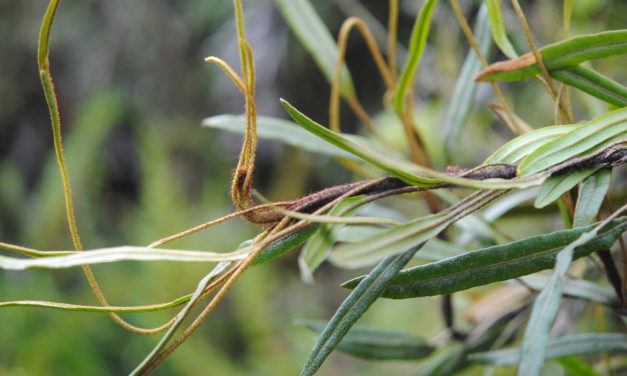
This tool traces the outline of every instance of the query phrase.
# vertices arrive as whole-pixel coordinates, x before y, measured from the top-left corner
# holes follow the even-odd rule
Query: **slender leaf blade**
[[[548,71],[559,70],[575,66],[585,61],[615,55],[627,53],[627,30],[612,30],[593,34],[577,36],[540,48],[539,52],[542,57],[543,63]],[[485,81],[489,80],[512,81],[521,80],[539,74],[540,70],[532,54],[528,53],[515,59],[492,64],[479,73],[476,79]]]
[[[565,336],[548,342],[546,348],[546,359],[553,359],[567,356],[591,354],[595,354],[604,352],[627,351],[627,335],[619,333],[587,333]],[[474,353],[469,356],[472,361],[495,366],[517,365],[521,359],[521,348],[512,348],[510,349]]]
[[[618,107],[623,107],[627,106],[627,88],[619,83],[591,69],[579,65],[561,70],[555,70],[548,72],[552,77],[559,81],[574,87],[599,99]]]
[[[301,372],[301,376],[310,376],[316,373],[326,359],[337,346],[349,330],[355,323],[380,295],[386,285],[413,256],[421,248],[422,244],[420,244],[402,254],[388,257],[381,261],[372,271],[349,295],[335,313],[322,332]]]
[[[275,140],[297,148],[312,152],[330,156],[357,160],[361,160],[352,154],[345,151],[332,144],[323,141],[290,121],[271,117],[259,116],[257,119],[257,134],[259,138]],[[219,115],[204,119],[201,124],[209,128],[225,130],[231,132],[243,134],[245,131],[245,117],[241,115]]]
[[[335,67],[338,57],[338,50],[333,38],[321,19],[308,0],[275,0],[275,3],[288,23],[290,27],[307,50],[312,56],[319,67],[322,71],[330,83],[334,78]],[[355,97],[355,92],[352,79],[346,66],[344,63],[340,75],[340,93],[343,97],[350,98]]]
[[[428,356],[433,352],[434,348],[419,337],[403,332],[387,331],[369,328],[355,325],[348,332],[337,346],[338,350],[357,357],[370,360],[415,360],[424,358]],[[317,333],[321,333],[324,329],[327,323],[323,321],[307,320],[299,320],[297,324]]]
[[[564,230],[542,235],[534,236],[502,245],[493,246],[436,262],[404,270],[391,280],[381,297],[400,299],[448,294],[478,286],[519,277],[552,268],[555,264],[556,256],[561,248],[573,242],[595,227],[591,225],[570,230]],[[627,217],[622,217],[615,220],[597,236],[582,246],[575,248],[574,257],[579,258],[598,250],[609,248],[627,228]],[[365,277],[358,277],[341,284],[346,288],[353,288]]]
[[[560,251],[556,257],[554,270],[546,286],[535,300],[527,327],[523,338],[522,349],[518,371],[518,376],[529,376],[539,374],[545,359],[548,336],[558,311],[563,289],[564,277],[574,257],[575,249],[593,240],[597,233],[607,225],[607,219],[589,231],[583,233],[573,242]],[[624,208],[615,213],[617,216]]]
[[[584,180],[580,188],[574,214],[573,225],[575,227],[586,225],[592,222],[597,215],[606,194],[609,188],[611,176],[611,169],[601,169],[601,170]]]
[[[527,176],[569,159],[605,143],[611,139],[613,143],[620,142],[627,142],[627,107],[609,112],[587,122],[583,125],[543,145],[522,159],[518,167],[518,176]]]
[[[565,193],[598,170],[596,166],[595,168],[589,168],[578,170],[568,174],[554,175],[545,180],[535,201],[534,207],[539,209],[547,206],[559,198]]]
[[[447,152],[451,157],[458,144],[473,104],[478,85],[474,80],[474,76],[478,73],[481,67],[481,63],[474,50],[470,49],[467,55],[457,80],[446,114],[442,123],[445,142]],[[474,29],[475,38],[480,49],[484,56],[489,55],[491,44],[491,40],[489,28],[488,12],[485,3],[480,7]]]
[[[511,59],[515,58],[518,56],[510,42],[507,36],[500,5],[501,0],[485,0],[483,4],[487,5],[492,36],[499,48],[505,55]]]
[[[404,113],[407,95],[414,80],[415,74],[418,68],[426,43],[429,32],[431,22],[431,18],[436,4],[438,0],[426,0],[421,9],[415,23],[410,40],[409,53],[407,60],[400,74],[397,87],[392,98],[392,104],[398,114]]]
[[[482,180],[476,180],[457,177],[443,173],[393,157],[379,153],[359,143],[354,137],[334,132],[313,121],[293,107],[286,100],[281,100],[283,106],[296,123],[321,138],[367,161],[407,183],[421,187],[425,187],[444,182],[479,189],[496,189],[527,188],[541,184],[547,175],[539,174],[530,177],[510,179],[493,178]]]
[[[305,245],[302,250],[299,256],[298,262],[301,278],[306,284],[313,284],[313,273],[327,258],[330,253],[338,232],[345,226],[341,225],[335,225],[321,224]],[[329,215],[333,216],[352,215],[358,208],[356,207],[351,210],[345,210],[364,199],[364,196],[346,198],[336,205],[329,211]]]

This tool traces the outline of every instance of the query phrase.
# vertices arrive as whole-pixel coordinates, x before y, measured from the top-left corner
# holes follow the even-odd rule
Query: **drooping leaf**
[[[586,234],[595,227],[591,225],[570,230],[559,231],[548,234],[535,236],[502,245],[493,246],[436,262],[404,270],[391,280],[381,297],[400,299],[447,294],[490,283],[511,279],[551,268],[555,265],[556,256],[560,249],[577,240],[581,235]],[[627,228],[627,216],[615,220],[598,235],[576,248],[574,252],[574,258],[582,257],[597,250],[609,248]],[[353,288],[365,277],[359,277],[342,284],[346,288]]]
[[[580,334],[565,336],[548,342],[546,348],[546,359],[551,359],[574,355],[595,354],[605,352],[621,351],[622,352],[627,351],[627,335],[619,333],[590,333],[588,334]],[[470,359],[475,362],[497,366],[515,365],[520,363],[521,348],[512,348],[510,349],[492,351],[475,353],[470,355]]]
[[[448,154],[452,156],[451,152],[456,149],[458,143],[464,128],[467,122],[468,116],[472,107],[478,85],[474,80],[474,76],[478,73],[481,67],[481,63],[474,50],[470,49],[467,55],[458,77],[447,111],[442,122],[443,126],[443,136],[446,141],[446,146]],[[480,7],[474,29],[474,34],[478,45],[484,56],[489,55],[491,44],[491,39],[489,29],[488,13],[485,3]]]
[[[292,30],[313,58],[329,82],[333,81],[336,63],[338,58],[338,49],[334,39],[313,7],[308,0],[275,0],[276,4]],[[351,76],[345,64],[341,70],[339,90],[342,97],[351,98],[355,96],[355,92]]]
[[[544,65],[548,71],[558,70],[575,66],[585,61],[620,54],[627,53],[627,30],[614,30],[593,34],[583,35],[567,39],[544,47],[539,49]],[[490,80],[509,81],[521,80],[539,74],[540,70],[533,55],[529,53],[514,59],[492,64],[479,73],[476,79],[484,81]]]
[[[437,0],[426,0],[421,9],[414,25],[409,45],[409,54],[406,62],[400,74],[395,92],[392,99],[393,106],[398,114],[404,113],[407,96],[410,90],[410,86],[413,84],[415,75],[419,65],[426,43],[431,23],[431,19]]]
[[[573,226],[576,227],[586,225],[593,221],[597,215],[609,187],[611,176],[611,169],[603,169],[584,180],[580,187],[577,202],[575,208],[575,212],[573,222]]]
[[[326,359],[354,324],[373,303],[378,298],[390,279],[394,277],[408,262],[420,248],[422,243],[401,254],[388,257],[381,261],[371,272],[349,295],[335,313],[320,335],[308,359],[301,372],[301,376],[310,376],[316,373]]]
[[[558,137],[538,148],[523,158],[518,167],[518,176],[527,176],[557,164],[585,152],[589,152],[592,150],[600,150],[605,147],[610,143],[627,142],[627,107],[612,111],[593,119],[563,135]]]
[[[348,332],[337,346],[338,350],[357,357],[370,360],[412,360],[421,359],[428,356],[433,352],[434,348],[419,337],[407,333],[381,330],[354,325]],[[299,320],[297,324],[317,333],[321,333],[324,329],[327,323],[323,321],[305,320]]]
[[[538,209],[545,207],[555,201],[562,195],[598,170],[597,166],[592,168],[587,168],[564,174],[554,175],[546,179],[542,186],[533,206]]]
[[[494,178],[482,180],[476,180],[457,177],[443,173],[396,158],[376,152],[376,151],[361,144],[353,136],[334,132],[320,125],[300,112],[284,100],[280,100],[286,110],[296,123],[321,138],[369,162],[409,184],[424,187],[444,182],[479,189],[496,189],[527,188],[541,184],[546,176],[540,174],[520,179],[506,179]]]
[[[297,148],[321,154],[337,157],[360,160],[352,154],[345,151],[332,144],[323,141],[290,121],[269,117],[259,116],[257,119],[257,134],[259,138],[275,140]],[[202,122],[203,126],[225,130],[230,132],[241,133],[245,133],[245,117],[241,115],[219,115],[204,119]]]

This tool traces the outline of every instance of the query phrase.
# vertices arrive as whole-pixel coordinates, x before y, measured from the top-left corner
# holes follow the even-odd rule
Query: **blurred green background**
[[[239,67],[231,1],[209,0],[170,1],[166,0],[104,1],[62,2],[51,34],[51,68],[59,98],[65,146],[81,237],[87,249],[125,244],[142,245],[233,211],[228,197],[230,172],[234,168],[242,137],[200,127],[203,117],[244,111],[242,97],[218,68],[203,62],[204,56],[215,55]],[[360,273],[324,266],[318,273],[316,286],[309,287],[300,282],[295,252],[278,261],[248,270],[204,325],[154,373],[160,375],[294,375],[299,371],[315,339],[312,334],[291,324],[297,318],[328,319],[347,294],[337,284]],[[0,1],[0,240],[40,249],[69,249],[71,243],[66,223],[61,182],[54,158],[48,113],[41,90],[36,63],[37,33],[47,2],[42,0]],[[129,373],[157,342],[159,338],[128,334],[103,314],[14,307],[0,309],[0,375],[112,375]],[[257,65],[257,97],[259,114],[286,118],[277,99],[282,97],[313,118],[326,123],[329,86],[308,54],[294,37],[270,0],[245,1],[248,34]],[[433,30],[418,79],[418,115],[435,150],[441,145],[437,129],[468,47],[445,1],[438,6]],[[165,262],[139,263],[126,262],[93,268],[112,305],[139,305],[165,301],[192,291],[208,266]],[[356,178],[330,158],[309,154],[268,140],[259,144],[255,187],[271,199],[283,200]],[[97,304],[79,268],[55,271],[0,272],[0,301],[35,299],[84,304]],[[443,329],[436,298],[377,302],[360,322],[377,328],[403,330],[430,340]],[[453,161],[464,166],[474,165],[512,136],[487,112],[485,104],[493,96],[487,86],[481,88],[469,128]],[[382,104],[383,85],[360,38],[351,37],[347,59],[361,100],[383,127],[387,126]],[[576,1],[572,35],[623,27],[627,6],[623,1]],[[260,230],[237,219],[169,245],[176,248],[229,251]],[[335,353],[321,371],[320,375],[347,375],[416,374],[417,364],[409,362],[369,363]],[[379,24],[387,21],[387,3],[382,1],[313,1],[334,36],[347,15],[358,15],[365,9]],[[535,110],[519,114],[536,127],[552,123],[552,108],[538,84],[526,82],[507,86],[514,105]],[[533,2],[525,7],[540,44],[552,43],[561,32],[561,2]],[[401,8],[400,39],[405,46],[420,2],[404,1]],[[535,228],[559,224],[559,217],[535,211],[537,222],[508,231],[512,235],[533,233]],[[124,316],[140,326],[158,326],[176,312],[170,311]],[[618,59],[606,59],[595,68],[620,81],[627,76]],[[413,198],[389,201],[413,218],[424,212],[424,207]],[[575,97],[576,113],[588,115],[604,111],[600,102]],[[344,107],[343,129],[354,132],[360,126]],[[458,308],[466,307],[478,293],[471,291],[456,298]],[[478,3],[464,1],[468,17],[473,20]],[[524,41],[515,25],[515,40]],[[447,162],[440,155],[438,168]]]

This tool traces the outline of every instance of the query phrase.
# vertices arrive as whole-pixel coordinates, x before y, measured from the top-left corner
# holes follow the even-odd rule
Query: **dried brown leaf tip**
[[[475,78],[475,81],[486,81],[484,78],[495,74],[514,71],[532,66],[536,64],[536,60],[532,53],[528,53],[515,59],[494,63],[489,65],[480,72],[479,72]],[[541,52],[539,52],[541,57]]]

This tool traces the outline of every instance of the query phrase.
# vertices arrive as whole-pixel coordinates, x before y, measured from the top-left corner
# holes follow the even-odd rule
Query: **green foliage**
[[[32,121],[26,114],[36,101],[26,95],[29,75],[15,76],[8,66],[0,90],[10,111],[0,111],[0,148],[0,320],[12,324],[0,333],[0,374],[40,373],[58,363],[67,374],[114,374],[161,372],[192,375],[210,368],[214,374],[356,374],[470,375],[491,373],[496,366],[502,374],[537,375],[550,366],[579,376],[618,372],[625,359],[625,249],[620,240],[627,227],[623,165],[627,159],[627,91],[621,58],[627,53],[627,31],[616,25],[626,5],[613,4],[593,20],[575,2],[523,4],[486,0],[476,4],[427,0],[412,8],[395,0],[370,4],[278,0],[248,4],[234,0],[234,21],[225,21],[229,7],[215,0],[173,4],[163,0],[137,6],[155,17],[155,31],[172,19],[172,28],[143,40],[132,31],[151,22],[117,12],[115,3],[98,10],[116,17],[92,23],[87,8],[51,0],[41,22],[37,53],[28,58],[38,65],[44,99],[34,122],[50,119],[53,151],[32,149],[38,172],[27,174],[29,147],[37,143],[18,133]],[[244,105],[209,67],[196,68],[205,50],[220,56],[239,51],[240,71],[214,55],[205,60],[218,66],[242,94]],[[312,350],[287,324],[296,318],[319,336]],[[91,37],[96,28],[112,24],[107,44]],[[352,26],[360,31],[365,48],[348,38]],[[18,34],[25,45],[36,46],[35,32]],[[494,62],[494,44],[510,61]],[[340,116],[340,96],[354,114]],[[239,217],[253,223],[254,228],[227,221]],[[335,349],[362,360],[334,358]],[[331,85],[330,104],[318,91]],[[194,336],[204,322],[211,336]],[[254,187],[270,198],[259,205]],[[221,131],[243,136],[240,148],[234,140]],[[226,201],[231,170],[230,192],[235,213]],[[555,325],[557,314],[568,316],[565,324]],[[329,114],[330,129],[316,120]],[[80,57],[80,65],[67,63],[73,53]],[[245,115],[212,115],[234,110]],[[443,168],[445,159],[461,165]],[[437,306],[429,296],[439,296],[443,303]],[[4,124],[21,124],[8,132]],[[111,322],[130,332],[115,331]],[[325,188],[311,194],[311,185]],[[88,283],[79,279],[79,265]]]

